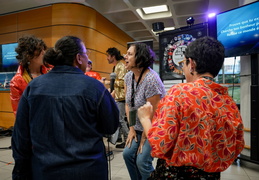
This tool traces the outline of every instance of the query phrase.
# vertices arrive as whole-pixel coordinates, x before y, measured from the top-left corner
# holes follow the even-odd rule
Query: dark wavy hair
[[[16,59],[18,60],[19,64],[25,68],[28,67],[28,62],[34,58],[34,57],[38,57],[42,51],[47,49],[47,47],[45,43],[42,39],[38,38],[33,35],[24,35],[18,39],[18,45],[16,49],[15,50],[17,54]]]
[[[139,68],[143,68],[145,69],[152,65],[155,59],[155,54],[149,46],[144,43],[133,43],[135,44],[131,44],[130,47],[133,46],[135,47],[135,51],[136,65]]]
[[[211,37],[207,36],[200,38],[190,43],[185,50],[185,55],[186,59],[190,58],[196,62],[196,72],[199,74],[203,74],[207,72],[208,72],[214,76],[212,77],[216,77],[221,69],[224,62],[224,56],[225,58],[224,51],[225,53],[224,47],[219,41]],[[188,64],[189,62],[187,59],[186,63]]]
[[[82,40],[77,37],[73,36],[67,36],[63,37],[57,41],[54,48],[49,48],[46,52],[44,56],[44,61],[54,66],[59,65],[66,65],[73,66],[74,59],[75,59],[77,54],[80,53],[80,55],[83,51],[82,46]]]
[[[105,52],[108,54],[112,56],[115,56],[115,58],[117,61],[125,58],[123,57],[118,49],[114,47],[111,48],[107,48],[109,49]]]

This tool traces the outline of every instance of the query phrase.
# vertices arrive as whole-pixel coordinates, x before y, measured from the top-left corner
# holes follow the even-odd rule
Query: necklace
[[[26,67],[26,72],[27,70],[29,77],[30,75],[31,80],[33,80],[33,78],[32,74],[29,69],[30,68]],[[41,74],[42,74],[42,73],[41,72]]]

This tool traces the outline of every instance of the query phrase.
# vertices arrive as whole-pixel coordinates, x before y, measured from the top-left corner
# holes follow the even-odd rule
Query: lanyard
[[[134,107],[135,105],[135,101],[134,100],[135,96],[134,81],[135,76],[133,72],[132,79],[132,87],[131,102],[131,106]],[[145,68],[142,70],[137,82],[136,89],[137,91],[137,88],[143,75],[146,68]]]

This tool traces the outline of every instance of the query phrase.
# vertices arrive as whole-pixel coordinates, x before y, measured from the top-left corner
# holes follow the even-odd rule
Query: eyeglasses
[[[78,52],[81,54],[87,54],[85,55],[90,56],[91,52],[92,51],[87,49],[86,52]]]
[[[88,55],[88,52],[80,52],[78,53],[82,55],[83,54]]]
[[[182,69],[184,65],[184,62],[187,60],[185,59],[179,62],[178,63],[180,68]]]

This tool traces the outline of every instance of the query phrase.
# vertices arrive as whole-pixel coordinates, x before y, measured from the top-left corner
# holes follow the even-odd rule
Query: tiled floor
[[[242,161],[232,165],[225,171],[221,174],[221,180],[259,180],[259,165]],[[12,153],[11,149],[4,149],[2,148],[7,148],[10,146],[10,142],[11,138],[9,137],[0,137],[0,180],[11,180],[11,174],[13,167],[13,162]],[[122,156],[122,149],[118,149],[114,148],[114,146],[110,144],[110,147],[113,152],[110,163],[111,169],[111,179],[114,180],[128,180],[130,179],[123,159]],[[154,160],[154,164],[156,163]]]

